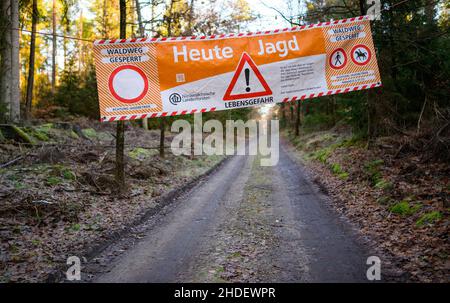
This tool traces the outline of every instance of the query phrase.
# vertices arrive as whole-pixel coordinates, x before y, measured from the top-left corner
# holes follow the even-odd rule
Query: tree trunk
[[[143,24],[141,10],[139,0],[135,0],[135,4],[136,12],[138,20],[138,28],[140,38],[145,36],[145,30]]]
[[[3,39],[1,46],[2,51],[1,56],[2,60],[0,92],[1,91],[0,103],[3,103],[5,114],[4,121],[17,122],[20,120],[20,73],[19,50],[19,34],[18,30],[19,26],[19,7],[18,0],[7,0],[2,2],[2,17],[4,22]]]
[[[11,0],[11,15],[12,21],[11,23],[13,30],[11,30],[12,51],[11,78],[11,110],[10,110],[12,122],[18,122],[20,119],[20,55],[19,50],[20,52],[19,30],[18,32],[19,24],[19,0]]]
[[[165,119],[166,118],[162,117],[160,119],[160,142],[159,151],[160,157],[164,158],[165,156],[165,148],[164,144],[165,136]]]
[[[80,39],[80,41],[78,41],[78,67],[80,76],[83,70],[84,62],[84,58],[83,43]],[[83,10],[80,11],[79,24],[79,29],[80,27],[79,34],[79,38],[82,39],[83,37],[84,26],[83,21]]]
[[[138,22],[138,31],[139,37],[144,37],[145,35],[145,30],[142,19],[142,15],[140,5],[139,0],[135,0],[135,6]],[[142,127],[147,130],[148,130],[148,118],[144,118],[143,120],[142,118]]]
[[[194,0],[191,0],[189,7],[188,22],[188,32],[185,34],[189,36],[193,35],[193,29],[192,31],[193,26],[194,16]]]
[[[375,111],[372,103],[373,99],[372,93],[369,90],[366,94],[367,100],[367,137],[368,135],[367,148],[371,149],[373,145],[374,134],[375,132],[374,126],[375,114],[376,116]],[[366,13],[364,2],[364,0],[359,0],[360,12],[361,15],[365,15]]]
[[[291,103],[289,104],[290,118],[290,124],[289,122],[290,128],[294,128],[295,126],[294,111],[294,105],[293,107]]]
[[[164,143],[165,139],[165,117],[161,117],[160,120],[160,144],[159,149],[160,155],[161,157],[165,157]],[[171,27],[173,15],[173,7],[175,0],[171,0],[170,4],[169,15],[168,17],[169,19],[167,23],[167,29],[168,37],[171,37],[172,33],[171,31]]]
[[[151,24],[150,22],[151,28],[150,27],[151,33],[152,38],[155,34],[155,6],[156,8],[155,0],[151,0]]]
[[[301,100],[298,100],[296,103],[296,112],[295,129],[295,136],[299,136],[300,127],[301,123]]]
[[[284,128],[286,125],[286,112],[285,114],[286,103],[281,103],[280,106],[280,110],[279,108],[280,114],[280,126]]]
[[[38,13],[37,4],[37,0],[32,0],[32,29],[30,45],[29,62],[29,70],[27,82],[26,102],[25,107],[25,119],[28,120],[31,118],[32,103],[33,95],[34,78],[35,66],[35,53],[36,33],[35,35],[36,30]]]
[[[2,64],[0,78],[1,76],[1,85],[0,89],[1,93],[1,97],[0,99],[2,107],[4,111],[4,116],[3,118],[4,122],[8,122],[10,119],[11,97],[11,78],[8,76],[11,75],[12,46],[11,39],[11,31],[7,29],[11,27],[11,0],[3,0],[2,7],[2,17],[5,29],[2,32],[3,34],[0,48],[2,52],[1,55]]]
[[[102,19],[102,28],[101,30],[103,38],[107,38],[108,34],[106,21],[107,17],[107,10],[106,6],[107,0],[104,0],[103,2]]]
[[[365,7],[364,1],[366,0],[359,0],[359,4],[360,12],[361,16],[365,15],[366,12]]]
[[[118,185],[119,194],[125,193],[126,188],[125,183],[124,160],[124,121],[118,121],[116,129],[116,181]],[[120,38],[125,40],[126,36],[126,0],[120,0]]]
[[[52,75],[51,88],[53,97],[55,96],[56,90],[56,51],[57,46],[56,33],[56,0],[53,0],[52,17],[52,34],[53,32],[52,41]]]

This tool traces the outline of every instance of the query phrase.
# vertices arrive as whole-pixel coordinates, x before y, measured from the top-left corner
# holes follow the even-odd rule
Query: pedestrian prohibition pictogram
[[[118,101],[126,103],[134,103],[138,102],[142,100],[146,94],[148,90],[148,80],[144,72],[139,68],[133,65],[123,65],[115,69],[111,74],[109,78],[109,89],[111,93]]]
[[[351,53],[351,58],[354,63],[358,65],[364,65],[368,63],[370,61],[371,57],[371,53],[370,49],[366,46],[362,44],[360,44],[353,47]]]
[[[329,59],[329,63],[332,68],[337,69],[341,69],[346,65],[347,61],[347,56],[344,50],[345,49],[339,48],[335,50],[334,50],[331,55]]]
[[[272,91],[267,83],[258,69],[256,65],[248,54],[244,52],[238,64],[238,66],[228,87],[223,98],[224,101],[241,99],[258,97],[270,95],[272,94]]]

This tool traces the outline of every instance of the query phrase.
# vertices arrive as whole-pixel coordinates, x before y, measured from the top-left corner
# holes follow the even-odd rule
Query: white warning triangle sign
[[[230,83],[222,100],[226,101],[249,98],[271,95],[272,91],[265,80],[254,62],[248,54],[244,52],[239,62],[238,66]]]

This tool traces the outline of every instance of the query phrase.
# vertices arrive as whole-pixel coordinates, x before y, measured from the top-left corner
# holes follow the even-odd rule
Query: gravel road
[[[261,167],[258,156],[235,156],[214,173],[177,199],[172,206],[151,219],[151,228],[147,228],[142,238],[129,249],[107,264],[105,272],[95,275],[93,282],[308,282],[366,282],[366,260],[371,254],[350,227],[327,206],[328,200],[308,178],[304,168],[293,159],[281,145],[279,163],[273,167]]]

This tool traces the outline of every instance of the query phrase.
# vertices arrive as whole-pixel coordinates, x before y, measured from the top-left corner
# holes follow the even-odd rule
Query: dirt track
[[[247,156],[235,156],[211,176],[181,196],[174,203],[152,219],[142,236],[131,248],[105,264],[106,271],[94,275],[93,282],[219,282],[223,281],[244,282],[366,282],[366,260],[371,254],[342,220],[326,206],[327,200],[309,180],[302,167],[291,159],[285,149],[281,147],[279,164],[274,167],[260,167],[258,158]]]

